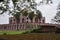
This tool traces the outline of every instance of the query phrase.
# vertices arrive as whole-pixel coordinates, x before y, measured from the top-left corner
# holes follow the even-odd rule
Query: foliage
[[[23,9],[22,14],[23,16],[27,16],[28,15],[28,11],[25,9]]]
[[[3,33],[3,35],[7,35],[7,33]]]
[[[39,28],[35,29],[32,29],[25,32],[23,34],[35,33],[41,33],[42,31],[41,32],[42,27],[40,25],[36,26]]]
[[[60,33],[60,28],[56,27],[56,32],[54,33]]]
[[[19,32],[18,25],[20,22],[20,18],[21,12],[17,12],[13,14],[11,14],[15,17],[17,25],[17,29]]]
[[[40,19],[42,18],[42,13],[38,10],[35,12],[37,13],[36,17]]]
[[[15,13],[17,14],[12,14],[16,19],[17,20],[21,19],[20,18],[20,13]]]
[[[21,33],[23,34],[28,34],[32,32],[30,31],[26,31],[26,32]]]
[[[13,3],[16,3],[14,4],[14,8],[13,9],[14,9],[14,11],[12,11],[12,15],[14,13],[14,14],[17,14],[17,12],[20,12],[21,13],[21,15],[26,16],[28,15],[28,11],[32,10],[33,9],[32,6],[34,7],[36,7],[37,5],[34,5],[30,3],[34,3],[35,4],[35,2],[31,2],[30,0],[13,0]],[[26,4],[26,1],[27,1],[28,4]],[[32,19],[33,17],[29,18]],[[30,9],[30,10],[27,9]],[[18,10],[16,11],[16,10]],[[30,4],[31,4],[31,5]],[[30,5],[30,6],[29,6]],[[32,5],[32,6],[31,5]],[[14,15],[13,16],[14,16]],[[33,16],[33,15],[32,15]]]
[[[52,20],[53,22],[60,23],[60,4],[59,2],[57,9],[57,13],[56,14]]]
[[[26,29],[31,30],[32,30],[34,26],[32,26],[34,25],[30,23],[26,23]]]
[[[19,1],[17,0],[12,0],[15,5],[15,2]]]
[[[3,2],[3,0],[0,0],[0,2]]]
[[[51,0],[45,0],[47,1],[46,4],[49,4],[49,2],[52,3],[54,2]]]
[[[40,25],[36,26],[39,28],[35,29],[34,29],[30,32],[33,33],[41,33],[42,31],[41,32],[42,27]]]
[[[9,12],[9,6],[8,5],[9,1],[6,1],[2,0],[0,3],[0,14],[4,14],[4,11],[5,13],[8,9]]]
[[[31,23],[34,17],[35,16],[33,11],[31,12],[30,12],[28,17],[29,17],[31,21]]]
[[[40,29],[35,29],[28,31],[24,32],[23,34],[35,33],[42,33],[44,32],[40,31],[42,29],[38,28]]]
[[[36,3],[35,0],[4,0],[0,0],[0,3],[3,3],[1,4],[5,6],[1,6],[0,7],[2,7],[2,11],[1,9],[2,13],[2,14],[7,11],[8,12],[9,11],[8,15],[9,14],[10,14],[14,12],[18,12],[16,10],[20,11],[21,10],[25,8],[29,8],[33,10],[34,10],[38,9],[36,8],[39,4]],[[10,4],[10,1],[11,1],[13,5],[12,9],[14,10],[10,10],[10,8],[11,8],[9,4]],[[53,3],[52,0],[46,0],[47,5],[49,2]],[[45,0],[41,0],[43,1]],[[5,7],[6,7],[6,8],[5,9]],[[4,12],[4,10],[5,10],[5,11]]]
[[[32,24],[27,24],[27,27],[31,27],[33,28],[31,29],[29,28],[28,30],[22,33],[22,34],[26,34],[35,33],[41,33],[40,29],[41,30],[42,29],[40,25],[36,26],[39,27],[37,29],[35,28],[34,29]],[[35,27],[35,26],[34,26],[34,27]]]

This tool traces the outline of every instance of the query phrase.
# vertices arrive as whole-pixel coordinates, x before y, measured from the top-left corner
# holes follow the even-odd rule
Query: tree
[[[57,9],[57,13],[56,14],[52,20],[53,22],[60,23],[60,4],[59,2]]]
[[[28,10],[24,9],[23,8],[22,15],[24,16],[28,16]]]
[[[52,4],[54,2],[51,0],[44,0],[40,1],[40,3]]]
[[[17,30],[19,30],[18,27],[19,22],[20,24],[20,14],[21,16],[20,12],[16,12],[18,13],[11,14],[15,17],[16,21],[17,27]]]
[[[0,14],[4,14],[3,13],[8,11],[6,10],[10,11],[9,8],[8,3],[10,2],[8,1],[3,0],[1,1],[0,2]]]
[[[1,11],[0,14],[3,14],[3,13],[8,11],[9,13],[8,14],[14,13],[13,12],[19,11],[25,8],[30,8],[31,10],[36,10],[37,5],[40,5],[36,3],[35,0],[0,0],[0,4],[1,2],[3,3],[1,5],[4,5],[4,6],[0,6],[1,9],[0,10]],[[10,1],[12,1],[13,4],[14,5],[14,7],[12,7],[13,10],[11,12],[10,7],[9,7],[10,5],[9,5]],[[52,3],[52,0],[46,0],[49,3],[49,1]],[[41,1],[44,1],[44,0]],[[5,7],[4,7],[5,6]]]
[[[15,17],[17,23],[19,23],[20,17],[20,13],[17,13],[15,14],[12,15]]]
[[[32,12],[30,12],[28,17],[30,18],[31,22],[33,22],[33,19],[35,15],[33,10]]]
[[[8,12],[8,14],[16,14],[19,13],[20,11],[23,10],[21,13],[21,14],[23,14],[24,16],[27,16],[28,15],[28,12],[26,10],[24,10],[26,8],[26,9],[30,9],[30,10],[28,10],[29,11],[31,10],[31,11],[33,10],[36,11],[38,9],[36,7],[37,6],[37,3],[35,2],[35,0],[12,0],[13,3],[13,7],[12,8],[13,10],[10,10],[10,7],[9,7],[10,6],[9,3],[10,3],[10,0],[4,0],[4,1],[2,1],[2,4],[0,4],[1,6],[0,6],[0,10],[1,11],[0,14],[4,14],[4,12]],[[30,16],[32,12],[30,13]],[[2,6],[3,4],[4,6]],[[31,17],[30,19],[32,19]],[[0,2],[1,3],[1,2]],[[14,15],[13,15],[14,16]]]
[[[3,0],[0,0],[0,2],[3,2]]]
[[[42,17],[42,15],[40,11],[38,9],[36,12],[36,17],[39,19],[43,18]]]
[[[48,4],[50,3],[48,2],[53,3],[52,0],[46,0],[46,4]]]
[[[14,9],[13,7],[14,10],[9,14],[14,14],[12,15],[16,18],[17,24],[17,29],[18,31],[18,26],[19,18],[22,13],[23,16],[27,16],[28,14],[28,10],[24,10],[27,9],[32,9],[30,10],[35,9],[36,5],[35,6],[36,3],[32,1],[32,2],[29,0],[12,0],[12,1],[14,5]],[[27,3],[28,3],[28,4],[27,5]],[[33,3],[34,3],[34,4],[33,5]]]
[[[16,1],[17,3],[18,1],[18,0],[12,0],[13,2],[14,5]]]

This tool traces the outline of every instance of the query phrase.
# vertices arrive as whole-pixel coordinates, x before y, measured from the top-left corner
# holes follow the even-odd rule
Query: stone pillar
[[[33,24],[35,21],[35,16],[33,19]]]
[[[7,25],[7,31],[9,26],[10,25]]]
[[[17,29],[17,23],[16,25],[16,31]]]
[[[12,30],[12,24],[10,27],[10,30]]]
[[[25,24],[24,26],[24,31],[25,29]]]
[[[11,30],[11,25],[9,25],[9,30]]]
[[[20,23],[22,23],[22,14],[20,17]]]
[[[45,23],[45,17],[44,17],[42,18],[41,19],[41,23]]]
[[[10,26],[9,24],[8,30],[10,30]]]

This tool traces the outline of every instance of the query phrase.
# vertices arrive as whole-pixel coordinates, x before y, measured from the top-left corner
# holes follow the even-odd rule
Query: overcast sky
[[[41,5],[36,8],[41,11],[43,16],[46,18],[46,23],[51,23],[51,19],[55,16],[57,9],[56,11],[59,1],[60,3],[60,0],[53,0],[53,4],[47,5],[43,4],[45,5]],[[9,16],[6,14],[2,14],[4,15],[0,15],[0,24],[8,24],[9,22]],[[42,0],[36,0],[37,3],[40,3],[38,2]],[[12,6],[11,3],[10,5]]]

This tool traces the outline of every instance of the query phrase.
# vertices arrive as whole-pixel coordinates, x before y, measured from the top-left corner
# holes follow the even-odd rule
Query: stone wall
[[[36,29],[38,27],[36,25],[28,23],[22,23],[20,24],[8,24],[0,25],[0,30],[27,30]]]
[[[20,18],[19,23],[31,23],[31,21],[28,17],[23,16],[21,17]],[[39,19],[34,17],[32,21],[34,21],[32,23],[45,23],[45,17],[42,17],[39,21]],[[16,24],[17,23],[15,18],[14,17],[10,17],[9,20],[9,24]]]
[[[40,32],[41,31],[48,32],[53,32],[57,29],[54,28],[57,27],[52,24],[46,24],[34,23],[21,23],[19,24],[8,24],[0,25],[0,30],[29,30],[41,28]],[[39,25],[41,26],[38,26]]]

